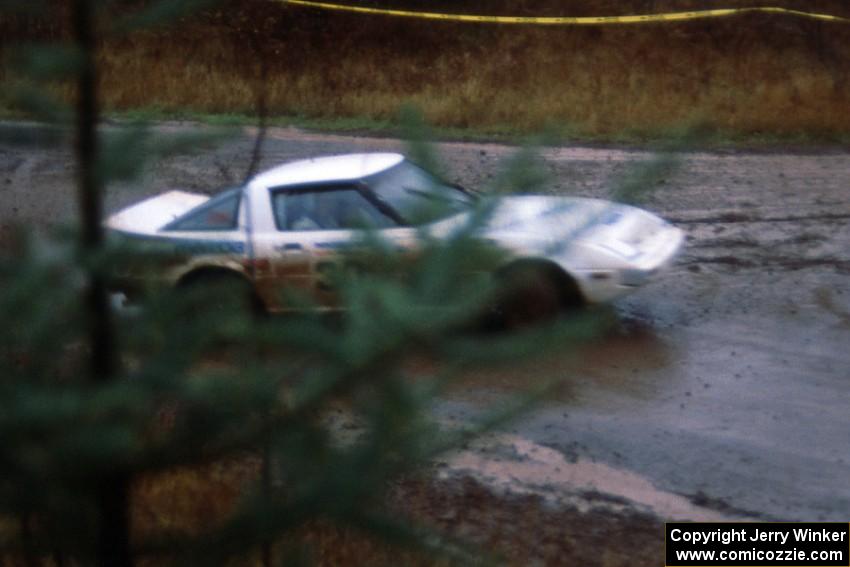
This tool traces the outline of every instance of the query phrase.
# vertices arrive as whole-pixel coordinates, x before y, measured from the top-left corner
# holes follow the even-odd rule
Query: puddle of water
[[[619,511],[635,506],[663,518],[693,521],[728,521],[730,517],[718,512],[697,506],[682,496],[659,490],[646,478],[631,472],[600,463],[583,459],[571,462],[560,452],[514,435],[496,435],[481,441],[474,447],[451,457],[440,473],[445,479],[455,474],[471,475],[498,492],[510,494],[535,494],[554,504],[569,504],[584,512],[601,506]]]
[[[603,334],[582,344],[568,345],[556,352],[551,352],[516,363],[465,371],[453,382],[450,392],[454,397],[479,396],[482,391],[500,395],[526,392],[536,387],[553,385],[547,397],[550,401],[561,402],[599,403],[615,392],[618,399],[644,400],[653,399],[666,389],[669,376],[664,370],[669,367],[674,357],[667,342],[657,335],[651,324],[640,320],[620,317],[617,323]],[[439,365],[432,361],[429,365],[419,360],[418,370],[434,371]]]

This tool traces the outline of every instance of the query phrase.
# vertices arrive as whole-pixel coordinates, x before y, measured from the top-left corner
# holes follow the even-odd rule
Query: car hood
[[[486,231],[493,233],[519,232],[535,234],[550,235],[553,228],[557,228],[559,232],[578,231],[595,222],[596,218],[612,204],[600,200],[564,197],[532,196],[515,196],[503,198],[499,200],[486,224]]]
[[[517,196],[500,199],[483,230],[490,236],[524,235],[529,238],[537,238],[548,241],[582,240],[631,242],[640,237],[646,232],[657,228],[665,222],[652,214],[634,207],[602,200],[574,197]]]
[[[196,193],[174,190],[150,198],[124,209],[109,217],[105,223],[108,228],[125,232],[152,234],[156,232],[168,223],[208,200],[208,196]]]

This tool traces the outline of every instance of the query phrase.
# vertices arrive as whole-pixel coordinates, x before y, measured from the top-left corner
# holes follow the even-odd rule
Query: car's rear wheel
[[[257,317],[265,313],[265,308],[250,282],[240,275],[223,270],[203,270],[188,275],[179,282],[178,287],[182,307],[193,315],[200,316],[205,313],[211,316],[220,316],[225,314],[244,315],[252,317]]]

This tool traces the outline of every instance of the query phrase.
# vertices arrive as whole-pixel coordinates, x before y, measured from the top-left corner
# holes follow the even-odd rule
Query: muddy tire
[[[508,268],[498,275],[502,282],[502,290],[495,309],[498,324],[503,328],[509,330],[520,330],[555,321],[570,309],[578,307],[581,303],[579,294],[572,280],[556,268],[544,264],[522,263]]]
[[[183,304],[182,308],[186,309],[189,314],[200,316],[207,314],[211,316],[220,316],[224,314],[244,314],[251,317],[259,317],[265,313],[264,306],[249,281],[239,275],[222,271],[192,273],[178,284],[178,291]]]

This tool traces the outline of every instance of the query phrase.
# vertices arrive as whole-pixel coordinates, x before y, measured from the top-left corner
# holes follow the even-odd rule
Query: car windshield
[[[422,224],[446,217],[468,209],[473,204],[474,196],[459,187],[449,185],[412,163],[404,161],[402,163],[370,178],[368,184],[373,196],[383,205],[388,206],[409,224]]]

